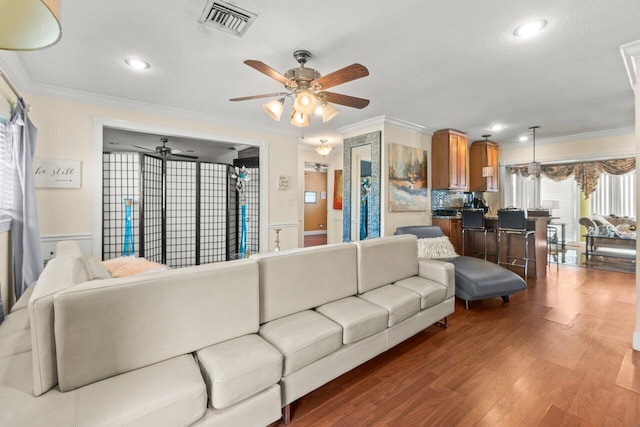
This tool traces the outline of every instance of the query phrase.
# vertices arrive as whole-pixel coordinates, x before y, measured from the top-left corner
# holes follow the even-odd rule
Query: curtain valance
[[[623,158],[625,159],[603,160],[574,163],[541,165],[541,174],[556,181],[562,181],[573,175],[575,180],[587,199],[595,190],[600,173],[603,172],[614,175],[621,175],[635,170],[636,162],[636,158]],[[510,174],[520,174],[525,177],[530,176],[528,165],[515,165],[506,167]]]

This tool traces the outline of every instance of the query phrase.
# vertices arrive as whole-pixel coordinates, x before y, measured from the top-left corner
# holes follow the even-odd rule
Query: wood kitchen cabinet
[[[457,254],[462,255],[462,223],[461,219],[457,218],[446,219],[438,218],[432,218],[432,225],[439,226],[442,230],[445,235],[448,236]]]
[[[499,191],[499,183],[498,179],[499,173],[498,164],[499,146],[491,141],[475,141],[469,148],[469,190],[483,192],[495,192]],[[492,176],[483,177],[482,172],[483,168],[488,166],[493,168]]]
[[[464,133],[450,129],[444,129],[434,133],[432,140],[432,189],[442,189],[467,190],[467,137]]]

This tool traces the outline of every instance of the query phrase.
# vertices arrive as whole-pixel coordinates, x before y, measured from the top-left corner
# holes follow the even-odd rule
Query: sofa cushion
[[[131,425],[164,426],[189,425],[201,417],[205,412],[207,405],[206,386],[195,361],[191,355],[185,355],[110,378],[76,390],[75,410],[76,414],[76,426],[114,426]]]
[[[32,345],[34,394],[38,396],[45,392],[55,385],[58,381],[54,329],[54,311],[53,303],[55,294],[80,283],[86,282],[89,278],[82,256],[68,255],[60,255],[64,253],[71,253],[79,249],[77,245],[70,244],[76,242],[59,242],[58,247],[58,255],[49,261],[38,279],[28,304],[28,309],[31,327],[31,337]]]
[[[264,254],[257,254],[250,257],[258,261],[260,270],[260,322],[264,323],[305,310],[312,309],[326,303],[357,294],[356,248],[351,244],[339,243],[335,244]]]
[[[112,278],[112,276],[99,259],[93,256],[85,256],[84,259],[85,267],[89,276],[89,280],[100,280]]]
[[[319,307],[315,310],[321,314],[327,317],[342,327],[343,331],[343,343],[348,344],[352,343],[386,329],[388,322],[388,312],[381,307],[359,298],[355,297],[348,297]]]
[[[388,326],[390,327],[395,325],[412,316],[420,311],[420,295],[408,289],[394,285],[387,285],[359,295],[359,297],[386,309],[389,313]]]
[[[421,299],[421,303],[420,305],[421,309],[425,309],[435,305],[445,300],[447,295],[447,288],[443,285],[434,281],[417,276],[413,276],[394,283],[394,285],[408,289],[420,295]]]
[[[31,296],[35,287],[34,283],[27,288],[18,300],[12,307],[9,312],[13,312],[28,308],[28,303]]]
[[[76,286],[55,295],[55,334],[59,389],[66,391],[221,342],[258,331],[258,267],[256,261],[246,260],[222,262],[127,277],[93,281]]]
[[[56,387],[38,397],[32,396],[31,353],[27,352],[0,359],[0,400],[2,408],[0,412],[0,426],[74,426],[79,427],[137,425],[162,426],[189,425],[201,417],[206,408],[206,387],[192,356],[186,355],[118,376],[64,394]]]
[[[282,354],[258,335],[251,334],[220,343],[197,351],[197,355],[207,387],[211,406],[217,409],[222,409],[233,405],[270,387],[278,382],[282,374]]]
[[[26,352],[31,350],[31,340],[28,310],[23,310],[25,309],[11,312],[0,326],[0,358],[11,355]]]
[[[339,325],[325,317],[313,311],[308,310],[263,324],[260,329],[260,335],[280,351],[284,357],[283,376],[290,374],[334,351],[342,346],[342,330]]]
[[[358,248],[358,293],[363,293],[408,277],[418,274],[417,241],[417,237],[410,235],[402,235],[400,236],[392,236],[355,242]]]

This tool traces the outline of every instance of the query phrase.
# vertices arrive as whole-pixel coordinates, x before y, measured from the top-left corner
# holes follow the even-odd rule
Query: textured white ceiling
[[[279,132],[293,132],[287,119],[276,124],[261,109],[265,99],[233,103],[228,98],[281,91],[281,85],[243,64],[243,59],[259,59],[282,73],[296,65],[291,53],[297,49],[309,49],[314,56],[307,65],[325,74],[357,61],[369,67],[370,76],[332,89],[333,91],[372,100],[363,111],[339,106],[341,114],[325,125],[317,117],[305,132],[309,141],[335,137],[338,128],[384,114],[433,129],[454,128],[468,133],[471,140],[481,139],[481,134],[494,133],[491,139],[503,144],[519,144],[516,139],[532,125],[542,126],[536,135],[542,139],[630,127],[634,126],[634,101],[618,46],[640,39],[640,1],[636,0],[483,0],[324,1],[296,0],[230,0],[234,3],[259,15],[242,39],[197,23],[206,0],[110,0],[65,0],[62,13],[63,37],[58,44],[46,50],[16,54],[34,91],[50,85],[203,113],[219,119],[270,127]],[[516,39],[512,34],[515,27],[536,17],[548,20],[547,30],[531,40]],[[128,69],[122,60],[132,54],[150,61],[152,68],[139,74]],[[502,132],[487,132],[488,125],[499,122],[507,126]]]

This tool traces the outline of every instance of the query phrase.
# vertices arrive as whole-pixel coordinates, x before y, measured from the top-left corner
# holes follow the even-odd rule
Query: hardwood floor
[[[304,238],[304,247],[323,245],[327,245],[327,234],[317,234],[315,235],[305,235]]]
[[[374,359],[301,398],[292,407],[292,426],[369,426],[373,425],[420,426],[640,426],[640,354],[630,350],[635,320],[635,275],[560,265],[559,273],[553,267],[544,281],[530,281],[528,290],[511,296],[511,302],[506,304],[497,298],[471,303],[469,311],[457,300],[455,313],[451,316],[448,330],[433,326]]]

